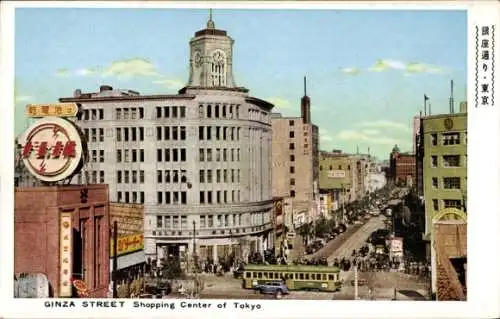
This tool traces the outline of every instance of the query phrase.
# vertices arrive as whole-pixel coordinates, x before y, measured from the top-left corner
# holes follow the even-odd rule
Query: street
[[[381,215],[380,216],[372,218],[363,225],[353,225],[345,232],[339,235],[334,239],[330,241],[322,248],[313,254],[306,256],[307,259],[310,259],[326,257],[330,265],[332,263],[334,258],[350,257],[351,253],[355,248],[357,250],[366,244],[366,241],[372,232],[380,228],[384,228],[384,223],[385,217]]]

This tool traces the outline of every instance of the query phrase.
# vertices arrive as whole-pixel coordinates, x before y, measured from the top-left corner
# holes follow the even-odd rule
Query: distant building
[[[435,225],[453,222],[466,223],[467,205],[467,122],[466,103],[460,103],[460,113],[435,115],[424,117],[422,121],[421,151],[419,159],[423,168],[423,177],[422,182],[425,200],[425,234],[424,239],[429,241],[428,254],[432,263],[432,289],[436,290],[437,275],[436,268],[436,250],[431,243],[435,239],[433,234]],[[446,245],[451,245],[453,241],[467,240],[452,236],[447,236]]]
[[[394,184],[408,187],[412,186],[416,176],[416,163],[415,154],[407,153],[401,153],[398,146],[395,145],[390,155],[390,165],[391,179]]]
[[[305,91],[301,103],[302,117],[284,117],[278,113],[273,113],[271,118],[272,128],[272,193],[274,197],[290,197],[294,217],[305,221],[309,221],[319,216],[319,181],[318,160],[319,144],[318,127],[310,122],[310,99]]]

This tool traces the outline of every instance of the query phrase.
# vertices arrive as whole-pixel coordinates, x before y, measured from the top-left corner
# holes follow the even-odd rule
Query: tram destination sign
[[[62,118],[54,117],[45,117],[39,120],[26,130],[20,138],[21,148],[21,157],[28,171],[38,179],[45,182],[57,182],[68,178],[78,173],[82,168],[84,158],[86,154],[86,145],[82,138],[79,129],[70,121]]]

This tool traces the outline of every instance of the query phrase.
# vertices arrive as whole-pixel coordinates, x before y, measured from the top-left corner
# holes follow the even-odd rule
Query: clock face
[[[223,54],[219,51],[214,53],[213,58],[215,62],[223,62],[224,58]]]

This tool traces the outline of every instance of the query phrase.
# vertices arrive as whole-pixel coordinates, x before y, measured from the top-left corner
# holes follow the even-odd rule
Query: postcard
[[[469,317],[498,315],[498,275],[494,241],[500,229],[496,200],[500,184],[498,135],[500,118],[496,82],[498,59],[498,7],[493,3],[463,2],[370,3],[352,2],[116,2],[10,2],[2,3],[2,142],[6,145],[2,168],[1,316],[7,318],[47,316],[61,318],[96,317],[190,317],[295,318],[437,316]]]

